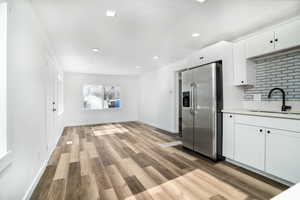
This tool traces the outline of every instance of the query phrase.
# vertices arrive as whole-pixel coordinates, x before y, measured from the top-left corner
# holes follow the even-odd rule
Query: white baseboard
[[[28,200],[30,199],[33,192],[39,181],[45,170],[49,159],[45,160],[37,174],[32,183],[26,192],[23,198],[21,199],[24,200]]]

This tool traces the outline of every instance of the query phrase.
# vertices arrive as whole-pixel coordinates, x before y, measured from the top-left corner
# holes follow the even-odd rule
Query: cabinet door
[[[234,77],[235,85],[242,85],[247,84],[246,75],[246,58],[245,43],[244,41],[240,41],[240,42],[235,43],[233,48],[234,60]]]
[[[233,48],[234,64],[234,84],[238,86],[247,85],[254,85],[256,81],[256,64],[251,60],[246,58],[246,45],[244,40],[238,42],[234,44]]]
[[[291,132],[287,131],[271,129],[267,130],[266,139],[266,172],[286,180],[295,183],[299,182],[300,180],[300,133]]]
[[[261,128],[253,126],[251,126],[240,124],[236,124],[235,127],[235,152],[234,156],[235,160],[246,165],[256,168],[263,171],[264,170],[265,148],[265,130]]]
[[[299,21],[293,22],[282,26],[275,30],[275,45],[276,50],[281,50],[298,46],[300,45],[300,19]],[[276,41],[277,38],[278,41]]]
[[[230,159],[234,159],[234,117],[232,114],[224,113],[223,116],[223,156]]]
[[[246,52],[247,58],[250,58],[266,54],[270,53],[274,51],[275,51],[274,42],[274,33],[273,31],[269,31],[269,32],[262,33],[252,37],[246,40]]]

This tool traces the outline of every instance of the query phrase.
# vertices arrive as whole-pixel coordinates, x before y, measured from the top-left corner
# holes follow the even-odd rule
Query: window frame
[[[6,168],[12,161],[11,156],[12,155],[11,151],[8,151],[7,132],[7,34],[8,8],[8,4],[6,1],[2,1],[0,0],[0,45],[1,43],[0,50],[0,111],[1,109],[0,116],[0,172]]]

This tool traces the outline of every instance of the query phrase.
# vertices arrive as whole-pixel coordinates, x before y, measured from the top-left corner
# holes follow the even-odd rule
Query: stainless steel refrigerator
[[[222,152],[221,153],[222,137],[222,115],[221,111],[223,106],[222,95],[222,67],[221,63],[213,63],[211,64],[205,65],[186,70],[182,72],[182,86],[181,88],[182,92],[181,96],[182,100],[181,104],[182,108],[181,110],[182,116],[182,142],[184,147],[191,149],[214,160],[221,158]]]

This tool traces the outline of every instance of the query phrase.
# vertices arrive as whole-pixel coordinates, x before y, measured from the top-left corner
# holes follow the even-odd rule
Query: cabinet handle
[[[241,83],[244,83],[244,81],[241,81]]]
[[[263,130],[261,129],[258,131],[263,132]]]
[[[276,37],[275,42],[278,42],[278,38],[277,39]]]
[[[203,60],[204,59],[203,55],[201,58],[200,56],[200,60]]]
[[[273,40],[271,40],[270,43],[273,43]]]
[[[232,118],[232,115],[228,116],[231,118]]]
[[[267,133],[270,134],[272,132],[268,130]]]

